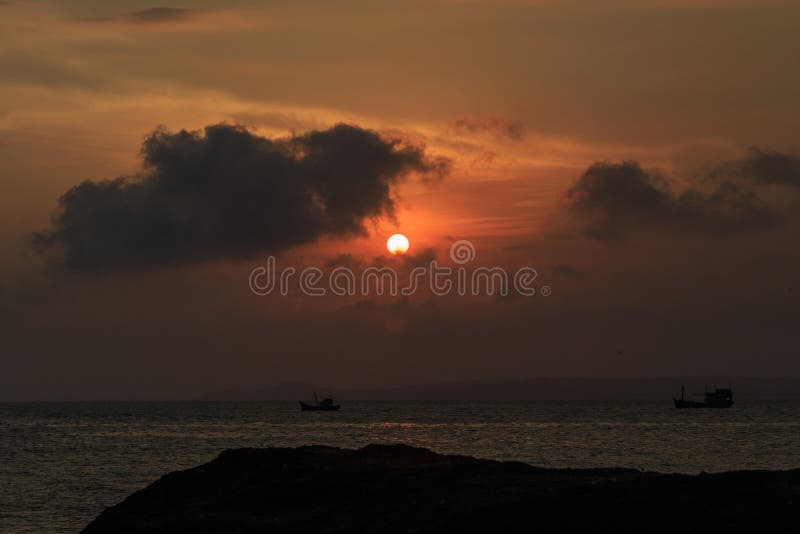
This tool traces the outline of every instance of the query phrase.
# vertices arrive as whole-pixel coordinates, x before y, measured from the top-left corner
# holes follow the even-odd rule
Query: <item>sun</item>
[[[409,241],[407,237],[402,234],[395,234],[388,238],[387,243],[387,249],[393,254],[400,254],[404,253],[408,250],[409,246]]]

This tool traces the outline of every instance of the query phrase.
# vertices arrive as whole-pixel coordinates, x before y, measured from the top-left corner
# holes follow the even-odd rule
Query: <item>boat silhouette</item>
[[[681,399],[673,398],[675,408],[730,408],[733,404],[732,388],[715,388],[710,392],[706,386],[704,394],[704,401],[685,400],[685,389],[682,384],[681,391]]]
[[[311,404],[299,401],[300,406],[302,411],[338,411],[342,407],[338,404],[335,404],[333,398],[327,397],[319,401],[316,392],[314,392],[314,404]]]

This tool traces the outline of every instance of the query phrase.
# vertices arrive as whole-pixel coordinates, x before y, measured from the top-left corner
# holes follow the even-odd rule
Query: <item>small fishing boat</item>
[[[681,399],[673,398],[675,408],[730,408],[733,404],[732,389],[728,388],[716,388],[709,392],[707,386],[704,393],[704,401],[685,400],[685,389],[682,384]]]
[[[333,398],[327,397],[319,401],[316,392],[314,394],[314,404],[310,404],[302,401],[299,401],[300,406],[302,411],[335,411],[339,410],[341,406],[339,404],[335,404]]]

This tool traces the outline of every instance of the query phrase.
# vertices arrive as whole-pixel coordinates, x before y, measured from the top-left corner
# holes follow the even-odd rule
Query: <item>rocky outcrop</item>
[[[317,446],[295,448],[241,449],[225,451],[213,461],[193,469],[170,473],[100,514],[83,532],[87,534],[110,533],[238,533],[291,532],[337,533],[530,532],[560,532],[569,528],[602,529],[644,532],[698,532],[703,528],[723,532],[797,532],[800,497],[800,470],[778,472],[748,471],[690,476],[641,472],[628,469],[565,470],[536,468],[525,464],[436,454],[428,450],[401,445],[371,445],[357,451]]]

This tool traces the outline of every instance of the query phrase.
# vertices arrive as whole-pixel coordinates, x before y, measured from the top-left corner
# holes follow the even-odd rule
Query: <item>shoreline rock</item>
[[[742,471],[696,475],[664,474],[625,469],[544,469],[517,462],[502,462],[441,454],[405,445],[371,445],[357,450],[317,446],[293,448],[239,449],[225,450],[213,461],[189,470],[172,472],[106,510],[83,530],[84,534],[181,532],[202,533],[297,532],[331,533],[457,532],[554,531],[576,528],[668,532],[685,527],[695,532],[704,527],[736,532],[796,532],[800,522],[796,507],[800,504],[800,469],[788,471]]]

